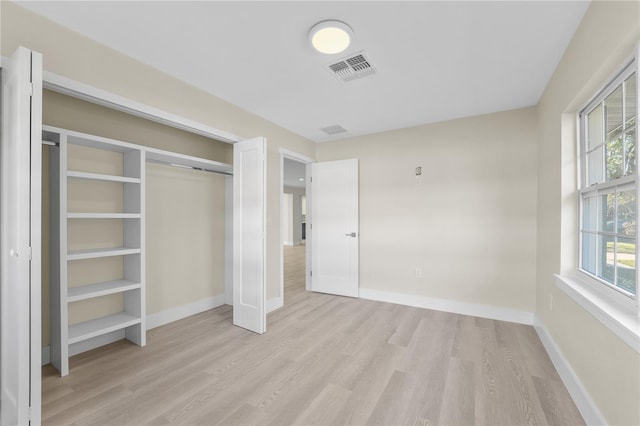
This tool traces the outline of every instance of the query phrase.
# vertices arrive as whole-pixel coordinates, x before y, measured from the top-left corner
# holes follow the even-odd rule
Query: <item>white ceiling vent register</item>
[[[347,130],[341,126],[339,125],[331,125],[333,126],[328,126],[320,129],[320,130],[329,135],[333,135],[347,132]]]
[[[362,51],[357,54],[344,58],[337,62],[328,65],[327,67],[330,72],[343,82],[347,82],[365,77],[374,74],[376,71],[370,61]]]

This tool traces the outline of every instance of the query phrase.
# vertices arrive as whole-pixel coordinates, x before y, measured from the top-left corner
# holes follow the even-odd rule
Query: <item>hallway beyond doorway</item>
[[[303,240],[302,244],[294,246],[284,246],[284,278],[285,304],[288,305],[291,301],[296,300],[298,295],[305,292],[305,274],[306,246]]]

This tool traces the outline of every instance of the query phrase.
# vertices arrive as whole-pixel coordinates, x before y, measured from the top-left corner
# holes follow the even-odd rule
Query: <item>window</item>
[[[636,222],[638,206],[637,185],[637,133],[638,103],[636,65],[632,61],[579,115],[581,133],[580,246],[579,269],[602,283],[633,299],[637,293],[637,264],[638,260]]]

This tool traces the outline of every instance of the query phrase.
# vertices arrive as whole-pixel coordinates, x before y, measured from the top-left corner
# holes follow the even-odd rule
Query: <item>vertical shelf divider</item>
[[[124,184],[124,206],[125,212],[140,213],[140,219],[130,219],[124,220],[124,245],[128,247],[140,247],[140,254],[124,257],[124,263],[125,279],[142,283],[140,289],[125,293],[124,300],[124,307],[125,311],[140,318],[140,323],[125,329],[125,334],[127,339],[141,346],[146,344],[145,276],[145,182],[145,154],[142,150],[124,152],[124,172],[125,176],[140,178],[140,184]]]
[[[68,336],[67,281],[67,263],[66,259],[67,245],[67,184],[66,180],[67,162],[67,136],[60,133],[58,146],[50,148],[50,200],[51,204],[50,211],[50,297],[51,303],[50,346],[51,350],[50,357],[52,365],[64,376],[68,374]]]

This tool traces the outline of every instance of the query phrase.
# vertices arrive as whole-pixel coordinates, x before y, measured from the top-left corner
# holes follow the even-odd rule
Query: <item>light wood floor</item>
[[[544,424],[571,425],[584,423],[532,327],[385,303],[304,292],[303,247],[285,247],[285,307],[268,316],[268,333],[260,336],[231,325],[231,307],[222,307],[149,331],[147,347],[142,348],[123,341],[70,358],[70,375],[60,379],[51,366],[43,367],[43,424],[115,425],[136,424],[246,424],[303,425],[382,424],[387,425],[478,424],[497,425]]]

